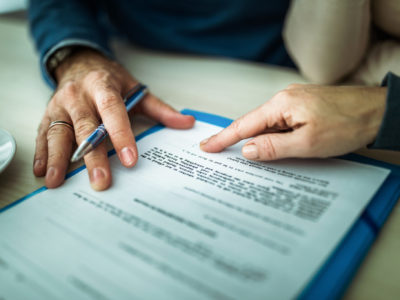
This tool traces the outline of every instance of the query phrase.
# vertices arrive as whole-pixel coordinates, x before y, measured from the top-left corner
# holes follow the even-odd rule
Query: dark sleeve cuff
[[[108,48],[105,48],[100,45],[90,41],[81,39],[67,39],[60,42],[55,45],[48,51],[44,54],[40,61],[40,65],[43,76],[45,80],[53,89],[56,88],[57,84],[53,74],[48,70],[48,61],[53,54],[58,50],[64,47],[72,46],[76,46],[90,48],[99,52],[108,57],[112,59],[113,55]]]
[[[51,87],[55,88],[55,81],[49,74],[46,68],[47,61],[51,54],[61,47],[74,45],[90,47],[95,49],[107,55],[111,53],[108,44],[109,33],[101,20],[102,6],[97,4],[98,1],[92,0],[29,0],[28,16],[31,33],[37,49],[40,55],[40,60],[41,70],[44,78]]]
[[[375,149],[400,150],[400,77],[390,72],[385,76],[381,86],[387,86],[386,108],[383,120],[374,143],[368,146],[368,148]]]

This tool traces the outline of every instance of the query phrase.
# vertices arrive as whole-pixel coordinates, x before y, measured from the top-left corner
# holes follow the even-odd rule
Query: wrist
[[[371,114],[369,117],[369,123],[370,125],[366,133],[369,134],[368,145],[374,142],[378,134],[380,128],[383,121],[384,116],[386,107],[386,101],[387,87],[378,87],[371,89],[370,94],[371,100],[372,98],[371,105],[372,105]]]
[[[72,51],[65,57],[58,64],[53,70],[53,75],[58,84],[69,72],[69,71],[74,70],[80,66],[87,65],[85,66],[92,65],[94,60],[98,61],[99,59],[103,60],[108,59],[99,52],[91,48],[78,46],[77,47],[73,47]]]

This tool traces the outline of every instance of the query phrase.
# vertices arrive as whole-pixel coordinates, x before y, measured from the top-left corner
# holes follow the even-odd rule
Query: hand
[[[58,82],[58,87],[49,103],[39,128],[36,144],[33,171],[36,176],[45,176],[45,183],[48,188],[54,188],[62,184],[68,167],[74,144],[80,144],[100,123],[104,123],[113,145],[122,164],[126,167],[132,167],[137,163],[138,153],[127,112],[122,97],[138,82],[121,65],[104,57],[95,51],[87,49],[80,51],[63,62],[56,70],[56,78]],[[149,93],[134,110],[148,116],[156,121],[173,128],[189,128],[193,126],[195,120],[190,116],[185,116],[176,111],[153,95]],[[97,190],[107,189],[111,183],[111,173],[105,143],[103,143],[84,157],[92,187]],[[49,129],[49,124],[57,119],[73,124],[73,130],[65,126],[59,125],[54,126]]]
[[[243,139],[254,137],[243,145],[242,153],[247,159],[265,161],[293,157],[327,157],[341,155],[356,150],[373,142],[382,121],[385,108],[386,88],[378,87],[325,86],[292,84],[286,89],[278,93],[274,97],[264,104],[233,122],[230,126],[199,144],[202,150],[208,152],[219,152]]]

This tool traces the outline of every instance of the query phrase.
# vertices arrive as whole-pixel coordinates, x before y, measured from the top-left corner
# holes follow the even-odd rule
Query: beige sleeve
[[[359,67],[348,80],[352,83],[371,85],[380,85],[386,73],[390,71],[400,76],[400,0],[372,0],[372,14],[373,22],[376,26],[387,34],[391,36],[391,38],[386,40],[380,40],[374,41],[367,53],[365,59]]]
[[[293,0],[286,18],[283,33],[286,48],[302,74],[313,82],[323,84],[331,84],[337,82],[350,73],[358,66],[367,51],[370,29],[370,0]]]
[[[380,85],[386,74],[390,71],[400,76],[400,40],[386,40],[384,41],[376,42],[370,49],[365,59],[362,64],[349,79],[349,83],[363,84],[368,85]]]

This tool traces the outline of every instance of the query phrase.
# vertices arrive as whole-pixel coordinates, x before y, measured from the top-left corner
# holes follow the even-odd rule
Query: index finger
[[[264,131],[267,127],[267,117],[265,111],[264,106],[260,106],[254,110],[244,115],[233,122],[226,128],[221,131],[217,134],[201,142],[200,146],[203,151],[210,152],[219,152],[227,147],[232,145],[242,140],[247,138],[252,137]]]

